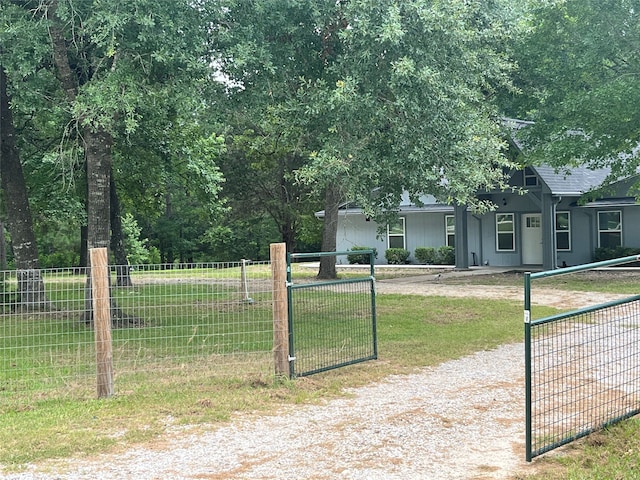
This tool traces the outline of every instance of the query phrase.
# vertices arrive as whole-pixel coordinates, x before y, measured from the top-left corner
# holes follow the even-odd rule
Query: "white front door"
[[[542,231],[541,220],[541,214],[524,214],[522,217],[522,263],[526,265],[539,265],[543,263]]]

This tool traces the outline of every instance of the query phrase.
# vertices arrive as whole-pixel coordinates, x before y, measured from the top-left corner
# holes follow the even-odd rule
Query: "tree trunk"
[[[17,272],[18,287],[17,291],[19,308],[32,309],[49,309],[50,305],[46,298],[44,282],[41,273],[37,246],[24,176],[16,143],[9,95],[7,91],[6,74],[2,66],[0,66],[0,173],[3,197],[8,219],[8,227],[11,237]]]
[[[296,229],[291,218],[287,218],[285,223],[280,227],[282,241],[286,244],[286,250],[291,253],[294,252],[295,247],[296,243]]]
[[[339,186],[333,183],[327,186],[325,193],[325,213],[322,234],[322,243],[321,250],[324,252],[336,252],[336,242],[338,223],[338,211],[341,200],[341,194]],[[336,260],[335,256],[325,256],[320,258],[320,265],[319,272],[317,276],[318,279],[333,279],[337,278],[336,265]]]
[[[87,170],[87,183],[88,187],[87,206],[87,238],[88,248],[108,248],[110,237],[110,182],[112,138],[110,134],[100,127],[93,128],[84,128],[83,134],[84,138],[85,158]]]
[[[0,221],[0,270],[5,271],[8,269],[7,261],[6,246],[5,228],[4,223]],[[1,130],[1,123],[0,128]]]
[[[95,248],[109,248],[110,238],[110,206],[110,180],[112,160],[111,151],[113,140],[111,135],[101,124],[90,122],[82,131],[87,181],[87,240],[86,245],[88,250]],[[56,15],[58,0],[52,0],[45,12],[50,23],[49,33],[52,44],[53,58],[59,78],[71,106],[75,103],[80,82],[76,72],[70,67],[67,45],[60,19]],[[118,308],[112,299],[111,304],[112,325],[117,326],[141,326],[142,320],[129,315]],[[87,285],[85,299],[86,310],[82,318],[88,325],[93,325],[92,297],[89,265],[87,269]],[[79,125],[87,119],[77,118]]]
[[[80,264],[79,262],[80,271],[83,272],[85,268],[89,265],[88,253],[87,242],[87,226],[83,225],[80,229],[80,235],[81,239],[80,248]]]
[[[120,206],[116,188],[113,176],[113,171],[112,169],[110,174],[111,180],[110,184],[111,240],[111,246],[114,256],[116,267],[116,285],[120,287],[132,287],[133,285],[131,278],[124,240],[124,235],[122,227],[122,223]]]
[[[85,158],[87,169],[87,183],[88,187],[87,206],[87,245],[89,250],[93,248],[108,248],[110,236],[111,200],[111,155],[112,139],[111,135],[99,126],[94,130],[87,127],[84,132]],[[143,321],[139,318],[128,314],[118,307],[113,299],[111,299],[111,320],[113,327],[143,326]],[[92,294],[89,271],[87,281],[87,293],[85,297],[86,310],[84,321],[89,325],[93,325]]]

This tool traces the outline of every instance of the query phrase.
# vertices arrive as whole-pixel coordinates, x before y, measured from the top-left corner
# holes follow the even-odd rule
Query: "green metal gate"
[[[374,266],[374,250],[359,250],[358,254],[368,258],[370,274],[340,280],[324,281],[296,284],[292,281],[291,264],[292,259],[317,258],[325,256],[340,256],[353,255],[353,252],[296,253],[287,255],[287,285],[289,328],[289,365],[291,377],[304,376],[361,362],[377,359],[377,343]]]
[[[537,456],[617,422],[640,413],[640,356],[637,349],[640,342],[640,294],[543,318],[533,319],[531,313],[531,281],[538,279],[638,261],[640,257],[632,256],[550,271],[525,274],[525,316],[526,460],[530,461]]]

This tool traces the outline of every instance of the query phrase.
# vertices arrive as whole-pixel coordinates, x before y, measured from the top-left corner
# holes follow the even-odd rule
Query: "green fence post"
[[[531,302],[530,298],[531,288],[531,272],[526,272],[524,276],[524,338],[525,360],[525,410],[526,450],[526,461],[531,463],[532,457],[532,411],[531,400],[532,402],[531,381]]]
[[[375,278],[375,270],[374,266],[375,262],[375,255],[373,250],[369,253],[370,263],[371,291],[372,324],[373,353],[373,358],[378,359],[377,336],[376,306]]]

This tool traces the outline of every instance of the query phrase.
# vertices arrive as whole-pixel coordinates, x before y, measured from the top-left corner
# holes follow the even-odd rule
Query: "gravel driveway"
[[[532,467],[524,462],[524,405],[523,348],[520,343],[478,353],[422,370],[416,374],[392,376],[380,383],[349,391],[346,398],[332,400],[320,405],[288,407],[270,416],[240,415],[228,424],[221,426],[199,426],[191,430],[168,429],[166,436],[150,447],[135,447],[123,454],[109,454],[86,459],[71,459],[40,464],[18,474],[10,474],[3,477],[10,480],[25,479],[276,479],[491,479],[512,478],[515,473]],[[436,295],[474,294],[473,289],[441,285],[422,276],[422,280],[380,281],[377,288],[380,293],[416,293]],[[496,287],[496,296],[503,298],[522,294],[518,288],[511,292],[506,287]],[[483,296],[491,296],[489,288],[482,287]]]
[[[352,390],[348,398],[333,400],[324,404],[285,409],[274,415],[255,418],[239,417],[228,425],[190,433],[179,431],[169,432],[163,442],[152,449],[136,447],[121,455],[104,455],[89,459],[49,462],[19,474],[7,475],[6,479],[267,479],[492,479],[507,478],[517,470],[524,468],[523,371],[522,346],[518,344],[478,353],[409,375],[393,376],[378,384]]]

